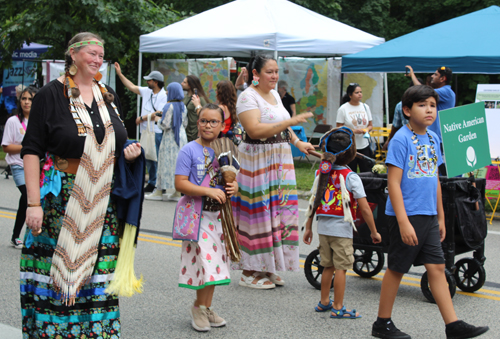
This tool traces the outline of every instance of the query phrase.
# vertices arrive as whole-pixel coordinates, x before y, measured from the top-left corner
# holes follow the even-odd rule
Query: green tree
[[[136,58],[139,45],[139,36],[161,28],[180,19],[179,13],[166,4],[157,5],[155,2],[147,0],[76,0],[72,1],[60,0],[29,0],[24,2],[21,10],[18,2],[7,2],[2,7],[2,17],[6,18],[0,27],[0,37],[3,42],[1,47],[2,66],[10,64],[12,52],[21,47],[24,41],[50,44],[52,48],[47,56],[51,58],[62,58],[71,37],[77,32],[90,31],[99,34],[106,42],[105,48],[106,58],[123,62]]]

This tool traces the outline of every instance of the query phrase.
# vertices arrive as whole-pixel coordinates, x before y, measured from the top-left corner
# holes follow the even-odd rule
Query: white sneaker
[[[162,190],[160,189],[154,189],[154,190],[151,194],[145,195],[145,199],[148,200],[154,200],[159,201],[163,200],[162,194]]]
[[[179,201],[181,197],[181,193],[177,191],[174,192],[174,193],[167,195],[166,193],[165,197],[166,195],[166,200],[177,201]]]

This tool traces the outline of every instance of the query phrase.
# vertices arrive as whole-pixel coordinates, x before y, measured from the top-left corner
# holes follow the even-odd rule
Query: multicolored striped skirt
[[[63,304],[51,281],[50,274],[51,262],[54,250],[56,246],[70,193],[73,187],[74,175],[61,172],[61,191],[57,197],[50,193],[45,197],[44,208],[44,217],[41,234],[35,238],[33,243],[29,248],[23,247],[20,268],[20,280],[23,338],[120,338],[120,317],[118,301],[118,297],[105,294],[105,290],[112,279],[119,250],[118,221],[116,217],[116,207],[111,200],[107,210],[95,269],[90,282],[81,289],[73,306],[67,306]]]
[[[241,262],[232,264],[232,269],[239,269],[264,272],[291,271],[299,271],[298,228],[298,202],[294,166],[290,145],[286,143],[264,144],[249,144],[242,142],[239,146],[239,157],[241,169],[237,177],[239,188],[238,194],[232,198],[232,203],[235,222],[238,228],[240,247],[242,254]]]

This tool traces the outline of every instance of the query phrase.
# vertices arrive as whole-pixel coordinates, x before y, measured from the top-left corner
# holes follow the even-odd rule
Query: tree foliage
[[[163,27],[180,19],[179,13],[166,4],[159,5],[149,0],[75,0],[71,1],[61,0],[26,0],[20,7],[18,2],[10,1],[1,6],[1,14],[5,20],[0,27],[0,37],[3,42],[1,47],[2,66],[10,64],[12,52],[21,47],[24,41],[48,44],[54,46],[46,57],[55,58],[62,58],[71,37],[78,32],[87,31],[99,34],[106,42],[105,48],[106,58],[123,62],[136,58],[139,46],[139,36]]]

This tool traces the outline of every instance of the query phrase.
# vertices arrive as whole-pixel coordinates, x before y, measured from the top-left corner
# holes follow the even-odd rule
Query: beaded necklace
[[[423,161],[425,166],[430,167],[430,163],[432,163],[436,166],[438,160],[434,145],[435,143],[432,137],[428,131],[427,128],[425,131],[429,139],[430,143],[430,147],[431,151],[430,151],[432,158],[428,158],[424,153],[423,146],[421,145],[417,135],[414,131],[412,127],[408,121],[408,126],[411,131],[414,135],[411,137],[413,144],[417,145],[416,146],[417,152],[417,160]]]

